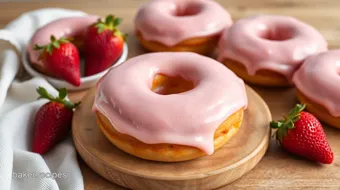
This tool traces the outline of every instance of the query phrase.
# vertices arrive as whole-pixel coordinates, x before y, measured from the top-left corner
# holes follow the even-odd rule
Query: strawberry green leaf
[[[119,25],[122,21],[122,19],[120,18],[116,18],[113,23],[113,24],[115,27]]]
[[[95,28],[97,28],[97,32],[100,33],[106,30],[109,30],[113,32],[114,33],[116,33],[116,31],[119,31],[117,27],[122,21],[122,19],[113,15],[108,15],[105,19],[104,23],[100,18],[95,24]],[[123,34],[119,32],[118,34],[123,37],[124,40],[126,36],[123,36]]]
[[[106,28],[98,28],[98,33],[102,33],[105,29]]]
[[[40,46],[37,44],[34,45],[34,50],[40,50],[44,49],[44,46]]]
[[[47,52],[48,53],[51,55],[52,55],[54,49],[58,49],[60,48],[60,44],[65,43],[71,43],[63,37],[61,37],[61,38],[57,40],[55,37],[56,36],[51,35],[50,40],[52,41],[48,44],[43,46],[39,46],[37,43],[34,47],[35,50],[43,50],[41,54],[41,58],[43,54]]]
[[[278,129],[276,132],[276,136],[277,140],[282,141],[283,137],[287,135],[289,130],[291,130],[295,128],[294,123],[300,119],[300,112],[304,110],[305,108],[305,104],[298,104],[289,112],[288,116],[283,116],[283,119],[281,120],[275,121],[271,121],[270,123],[270,127],[274,129]]]
[[[57,41],[53,41],[55,42],[52,42],[53,47],[58,49],[60,46],[60,45]]]
[[[49,45],[48,45],[45,50],[47,52],[51,55],[53,50],[53,46]]]
[[[74,106],[74,104],[72,102],[66,101],[65,100],[64,104],[66,108],[72,109]]]
[[[287,128],[289,129],[293,129],[294,127],[294,123],[291,121],[290,120],[287,124]]]
[[[36,89],[38,90],[37,91],[40,96],[37,98],[39,99],[46,98],[44,99],[52,100],[55,98],[49,94],[45,88],[41,87],[40,87]]]
[[[99,23],[95,25],[97,26],[95,27],[99,28],[101,27],[104,28],[107,26],[103,23]]]
[[[270,123],[270,127],[272,128],[276,128],[274,129],[282,127],[283,123],[280,121],[276,122],[272,121]]]
[[[64,104],[66,108],[70,109],[74,109],[80,105],[82,103],[80,102],[74,103],[70,101],[64,100],[60,103],[63,103]]]
[[[67,92],[66,88],[63,88],[59,90],[59,99],[61,100],[65,99],[66,95],[67,97]]]
[[[54,102],[57,102],[63,104],[66,108],[71,109],[73,109],[79,106],[81,102],[74,103],[70,101],[64,99],[67,95],[67,90],[64,88],[60,89],[59,91],[59,95],[58,97],[54,97],[48,93],[46,89],[42,87],[38,87],[37,90],[37,91],[40,96],[37,98],[40,99],[44,98]]]
[[[94,26],[98,29],[97,32],[99,33],[103,32],[105,30],[106,26],[104,23],[99,23]]]
[[[108,15],[110,16],[107,16],[105,20],[105,24],[109,25],[111,23],[114,21],[114,16],[112,15]]]
[[[65,43],[69,41],[65,38],[65,37],[61,37],[58,41],[62,43]]]
[[[52,42],[56,41],[56,39],[54,35],[52,35],[51,34],[50,39]]]

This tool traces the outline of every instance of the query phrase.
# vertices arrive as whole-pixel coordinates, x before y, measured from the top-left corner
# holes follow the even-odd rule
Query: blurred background
[[[329,42],[331,47],[334,47],[340,39],[340,16],[339,12],[340,6],[340,0],[216,0],[222,5],[232,14],[233,19],[237,19],[241,17],[257,14],[269,13],[293,16],[310,24],[317,28],[325,37]],[[0,28],[3,28],[9,22],[17,17],[24,12],[45,7],[57,7],[82,10],[90,14],[96,14],[100,15],[113,14],[119,15],[129,22],[123,22],[122,27],[130,22],[138,8],[142,3],[148,0],[0,0]]]

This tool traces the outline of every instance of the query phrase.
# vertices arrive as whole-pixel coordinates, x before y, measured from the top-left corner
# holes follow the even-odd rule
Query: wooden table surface
[[[340,131],[324,125],[326,133],[335,155],[335,162],[331,165],[320,165],[288,154],[278,147],[275,141],[271,141],[270,147],[266,155],[254,169],[240,179],[225,187],[220,188],[221,190],[232,189],[340,189],[340,174],[339,170],[340,162]],[[232,15],[233,19],[239,18],[261,13],[269,13],[293,16],[312,25],[320,31],[328,41],[331,48],[335,48],[340,47],[340,0],[219,0],[218,2],[228,9]],[[145,1],[139,0],[109,0],[105,1],[101,0],[97,1],[86,0],[80,1],[42,1],[23,1],[0,3],[0,28],[4,27],[7,23],[14,19],[24,12],[40,8],[49,7],[57,7],[81,10],[91,14],[96,14],[104,16],[107,14],[115,14],[124,18],[121,28],[123,31],[129,33],[129,58],[145,52],[138,43],[132,33],[133,30],[132,21],[138,7]],[[294,89],[269,89],[253,87],[264,99],[267,103],[270,109],[274,119],[280,119],[281,115],[287,113],[297,102]],[[107,181],[95,173],[79,158],[81,167],[83,172],[86,190],[98,190],[123,189]],[[79,99],[85,92],[81,93],[73,94],[72,98]]]

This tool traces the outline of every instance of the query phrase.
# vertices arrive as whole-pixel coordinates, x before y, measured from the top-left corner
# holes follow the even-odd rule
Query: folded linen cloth
[[[44,156],[30,152],[32,142],[35,113],[47,100],[37,100],[36,88],[41,85],[54,95],[58,94],[56,89],[43,78],[31,78],[27,80],[19,80],[17,76],[22,69],[20,54],[24,53],[24,49],[30,38],[38,28],[54,20],[64,17],[85,15],[86,13],[80,11],[55,8],[47,8],[28,12],[23,14],[0,31],[0,190],[84,190],[83,178],[77,160],[77,155],[70,136],[65,140],[57,145],[54,149]]]

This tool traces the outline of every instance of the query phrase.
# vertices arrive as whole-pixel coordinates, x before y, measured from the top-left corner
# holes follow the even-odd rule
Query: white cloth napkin
[[[30,152],[31,148],[33,133],[33,123],[36,112],[47,100],[37,100],[36,87],[42,86],[55,95],[57,91],[43,78],[32,78],[28,80],[20,81],[15,78],[21,69],[20,55],[36,29],[53,20],[63,17],[85,15],[85,13],[80,11],[60,9],[58,8],[47,8],[25,13],[11,23],[2,30],[0,30],[0,131],[0,190],[83,190],[84,188],[82,175],[77,161],[76,152],[72,142],[71,135],[51,151],[47,154],[43,156]]]

